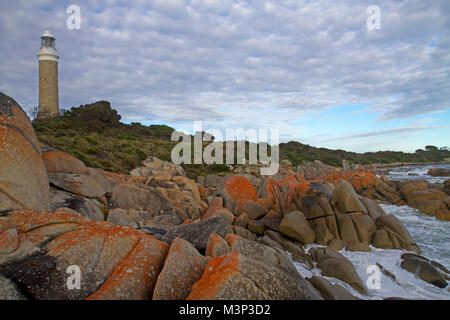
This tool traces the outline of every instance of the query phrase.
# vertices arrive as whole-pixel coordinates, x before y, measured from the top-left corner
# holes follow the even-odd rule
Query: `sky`
[[[281,142],[294,140],[316,146],[360,152],[387,150],[411,152],[430,144],[441,147],[450,145],[450,0],[394,0],[323,1],[303,0],[251,1],[214,0],[62,1],[30,0],[18,1],[0,0],[0,91],[12,97],[26,110],[38,104],[38,62],[36,54],[40,46],[40,35],[49,27],[55,36],[59,56],[59,87],[60,109],[107,99],[127,123],[166,124],[184,132],[193,132],[195,121],[203,121],[203,130],[214,129],[224,133],[226,129],[279,129]],[[73,4],[80,8],[80,29],[68,29],[67,22],[73,21],[66,9]],[[374,21],[366,9],[372,5],[379,6],[380,28],[368,28],[367,21]]]

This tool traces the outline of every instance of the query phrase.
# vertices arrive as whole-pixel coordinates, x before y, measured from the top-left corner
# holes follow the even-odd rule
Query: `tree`
[[[425,150],[429,152],[434,151],[438,151],[438,148],[435,146],[429,145],[425,147]]]
[[[93,128],[101,128],[119,126],[121,117],[115,109],[112,109],[110,103],[107,101],[99,101],[94,103],[85,105],[81,105],[80,107],[75,107],[65,112],[64,115],[72,118],[79,122],[79,124],[83,124]]]

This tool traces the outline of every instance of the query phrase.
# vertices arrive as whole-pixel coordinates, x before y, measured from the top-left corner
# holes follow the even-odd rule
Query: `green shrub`
[[[220,172],[229,172],[230,170],[230,168],[225,164],[214,164],[210,166],[213,171]]]
[[[89,148],[87,151],[88,154],[92,155],[96,155],[97,153],[97,149],[93,148]]]
[[[97,145],[98,143],[95,137],[89,136],[83,136],[84,139],[88,142],[92,144]]]
[[[142,161],[146,159],[147,157],[146,153],[141,149],[136,147],[135,152],[137,155],[139,160]]]
[[[161,160],[166,161],[171,161],[171,157],[165,154],[161,154],[158,156]]]

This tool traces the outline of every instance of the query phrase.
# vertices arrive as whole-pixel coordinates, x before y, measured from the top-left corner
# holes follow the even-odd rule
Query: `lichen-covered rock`
[[[267,219],[265,218],[262,220],[267,228],[274,231],[278,232],[281,230],[279,229],[282,219]]]
[[[230,175],[225,178],[224,187],[219,191],[224,200],[224,204],[227,209],[234,211],[238,200],[250,200],[257,201],[259,197],[255,188],[244,176],[238,175]]]
[[[187,299],[190,300],[270,300],[303,300],[322,299],[319,293],[305,280],[298,274],[288,274],[280,268],[266,264],[236,252],[232,252],[227,255],[211,259],[206,266],[205,271],[201,279],[195,283],[190,294]]]
[[[213,187],[215,188],[219,186],[223,183],[224,178],[220,176],[209,174],[205,176],[205,187]]]
[[[231,225],[234,221],[235,217],[233,213],[227,209],[217,206],[214,205],[209,207],[207,211],[201,218],[201,220],[205,220],[211,218],[215,216],[221,216],[225,221]]]
[[[208,242],[205,254],[205,256],[211,257],[215,257],[220,256],[227,254],[230,250],[230,248],[227,242],[221,237],[217,234],[211,234],[209,239]]]
[[[108,213],[107,221],[117,226],[127,226],[132,227],[136,225],[141,226],[147,225],[150,222],[152,222],[153,214],[145,211],[139,211],[132,209],[127,210],[123,209],[111,209]]]
[[[51,184],[56,186],[64,190],[78,195],[87,197],[92,198],[101,198],[105,195],[106,191],[91,177],[89,175],[79,174],[54,173],[49,175],[49,180]]]
[[[180,225],[183,221],[179,216],[171,214],[163,214],[161,215],[154,216],[154,218],[150,221],[153,223],[155,223],[161,225],[170,226],[168,227]],[[134,209],[130,209],[130,211],[132,210]]]
[[[91,300],[144,300],[149,299],[153,290],[159,273],[163,265],[168,249],[167,245],[149,236],[142,237],[129,254],[115,270],[105,283],[101,286],[102,287],[87,299]]]
[[[221,216],[217,216],[209,219],[189,224],[182,225],[171,228],[162,238],[161,240],[167,243],[171,243],[174,239],[178,238],[182,238],[193,244],[196,249],[204,252],[206,249],[210,235],[214,233],[219,235],[222,237],[231,232],[230,226]]]
[[[101,221],[105,220],[105,212],[107,209],[105,205],[97,200],[84,197],[60,190],[51,190],[51,208],[53,212],[60,208],[67,208],[71,209],[88,218],[92,220]]]
[[[100,299],[147,299],[151,293],[168,249],[168,245],[133,229],[118,227],[106,222],[91,221],[64,208],[53,213],[47,212],[38,213],[30,210],[11,211],[0,220],[0,236],[3,247],[0,253],[0,273],[6,276],[19,285],[26,295],[38,299],[81,299],[89,297]],[[70,268],[78,269],[80,273],[80,287],[76,290],[68,286]],[[9,241],[3,241],[6,237]]]
[[[246,213],[242,213],[241,215],[234,220],[234,224],[241,227],[246,228],[248,223],[248,215]]]
[[[283,246],[271,238],[267,235],[264,235],[261,239],[260,237],[260,242],[264,244],[273,248],[278,249],[283,251],[284,250]]]
[[[258,242],[247,239],[239,236],[235,234],[228,234],[225,238],[230,248],[230,251],[234,251],[245,255],[261,261],[269,265],[277,266],[294,273],[298,272],[287,255],[283,252]]]
[[[107,193],[111,193],[112,189],[114,185],[114,182],[109,178],[108,177],[106,172],[100,169],[94,168],[87,168],[87,174],[97,182],[103,189]]]
[[[161,175],[159,174],[174,176],[181,176],[185,177],[186,175],[183,168],[181,166],[165,161],[153,156],[151,156],[142,162],[143,166],[134,169],[129,173],[133,176],[148,177],[152,175]]]
[[[238,235],[242,237],[250,240],[255,241],[257,240],[257,236],[254,233],[247,229],[239,226],[234,225],[232,227],[234,234]]]
[[[87,168],[84,163],[80,160],[64,152],[57,150],[52,150],[44,150],[42,154],[42,158],[48,174],[60,173],[77,174],[84,174],[87,172]]]
[[[19,261],[30,255],[42,252],[42,247],[52,239],[60,235],[73,230],[78,227],[80,223],[89,221],[80,215],[71,210],[66,209],[64,210],[58,210],[52,214],[46,212],[40,213],[30,210],[17,210],[6,212],[0,220],[0,237],[2,240],[2,249],[0,255],[0,265],[4,265],[15,261]]]
[[[172,242],[162,270],[158,277],[153,294],[153,300],[185,300],[191,291],[192,285],[200,279],[203,273],[205,267],[209,259],[201,255],[190,243],[183,239],[177,238]]]
[[[140,211],[145,211],[154,212],[155,214],[161,214],[161,211],[165,213],[174,213],[175,209],[171,206],[169,201],[154,188],[147,188],[128,182],[123,182],[114,186],[110,201],[110,208],[134,209]]]
[[[39,211],[45,211],[50,209],[50,197],[47,173],[42,160],[41,149],[27,115],[13,99],[0,92],[0,207],[0,211],[12,209],[29,209]]]
[[[146,211],[151,212],[155,215],[166,214],[177,214],[182,220],[189,219],[196,219],[200,217],[202,212],[201,203],[198,193],[195,195],[190,185],[184,180],[179,180],[180,186],[173,181],[173,177],[166,177],[162,180],[158,180],[158,184],[149,177],[147,183],[149,185],[141,184],[137,184],[130,182],[119,182],[113,188],[111,193],[110,204],[110,208],[134,209],[140,211]],[[156,178],[162,178],[161,175]],[[188,189],[182,189],[183,186]]]
[[[245,213],[247,214],[249,219],[254,220],[260,219],[261,218],[265,215],[267,211],[265,211],[265,210],[259,202],[253,200],[245,199],[241,199],[237,201],[235,212],[239,215]]]
[[[248,222],[247,229],[255,234],[260,236],[264,235],[265,230],[266,228],[264,222],[259,220],[249,220]]]

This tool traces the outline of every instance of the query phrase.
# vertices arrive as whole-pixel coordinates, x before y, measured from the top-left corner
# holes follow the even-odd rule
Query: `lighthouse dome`
[[[41,37],[41,38],[46,37],[55,39],[55,38],[51,32],[51,31],[47,29],[48,30],[45,30]]]
[[[41,47],[37,55],[39,59],[39,61],[52,61],[57,62],[59,58],[57,51],[55,47],[55,38],[51,32],[50,30],[45,30],[41,37]]]

